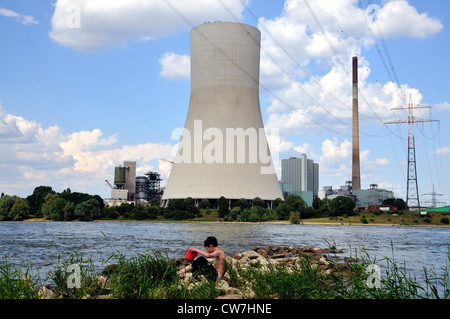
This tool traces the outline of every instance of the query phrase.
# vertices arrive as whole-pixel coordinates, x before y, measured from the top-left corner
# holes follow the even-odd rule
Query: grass
[[[311,257],[304,255],[300,255],[295,265],[286,265],[282,263],[247,266],[245,267],[237,263],[228,263],[227,279],[229,286],[246,298],[267,299],[439,299],[450,299],[448,262],[450,258],[450,252],[445,264],[439,272],[434,269],[424,269],[425,280],[419,280],[405,271],[406,267],[398,266],[393,260],[386,257],[380,261],[373,260],[366,254],[355,256],[355,261],[344,264],[336,262],[330,264],[331,271],[325,272],[319,267],[312,267]],[[102,262],[107,265],[101,273],[97,271],[90,260],[76,253],[61,261],[46,279],[53,283],[54,297],[69,299],[92,298],[133,299],[213,299],[226,293],[219,286],[205,280],[195,280],[188,282],[178,279],[176,262],[161,251],[150,251],[128,258],[121,254],[116,254]],[[38,276],[30,277],[31,270],[30,266],[16,267],[5,260],[0,263],[0,299],[31,299],[39,297],[37,290],[43,283]],[[68,281],[73,274],[67,271],[69,265],[80,264],[80,286],[73,288],[68,287]],[[381,265],[382,272],[377,276],[368,270],[370,265]],[[97,279],[102,272],[108,279],[107,284]]]
[[[423,216],[416,212],[400,212],[397,217],[393,214],[384,212],[383,213],[365,212],[361,212],[356,216],[345,216],[327,217],[307,219],[302,219],[301,223],[316,223],[320,224],[327,223],[333,224],[338,223],[348,225],[346,224],[391,225],[414,226],[446,226],[450,225],[446,221],[449,217],[448,213],[440,213],[430,214]]]

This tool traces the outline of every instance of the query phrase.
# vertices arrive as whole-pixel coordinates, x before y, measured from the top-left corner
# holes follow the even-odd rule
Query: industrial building
[[[371,184],[369,189],[360,189],[356,190],[352,189],[352,181],[347,181],[344,186],[342,186],[338,189],[334,189],[330,186],[326,186],[321,189],[318,196],[321,199],[327,198],[332,199],[338,196],[345,196],[351,198],[355,203],[356,207],[363,208],[367,208],[372,205],[381,205],[385,199],[394,198],[394,192],[384,189],[380,189],[377,184]]]
[[[146,176],[136,176],[136,161],[124,161],[124,165],[115,167],[114,172],[114,185],[111,185],[107,179],[106,182],[111,189],[111,198],[104,201],[110,206],[116,206],[125,203],[133,203],[136,205],[145,205],[153,198],[162,196],[162,190],[160,187],[160,181],[162,180],[159,173],[155,172],[149,172],[144,175]]]
[[[192,197],[197,204],[204,198],[213,202],[222,196],[230,201],[242,198],[250,201],[257,197],[266,201],[270,206],[273,200],[283,197],[272,160],[262,119],[259,98],[260,47],[261,35],[257,28],[245,24],[228,22],[214,22],[196,26],[191,31],[191,92],[187,116],[183,132],[163,197],[163,205],[167,205],[170,200]]]
[[[301,158],[291,157],[288,159],[282,159],[281,164],[281,179],[280,184],[284,197],[290,194],[300,195],[310,206],[314,198],[318,196],[319,188],[319,164],[310,159],[308,159],[306,154],[302,154]]]

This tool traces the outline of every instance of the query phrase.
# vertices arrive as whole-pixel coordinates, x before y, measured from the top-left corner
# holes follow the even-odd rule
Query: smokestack
[[[360,165],[359,142],[359,129],[358,106],[358,61],[357,56],[354,56],[352,61],[353,77],[352,85],[353,101],[353,118],[352,122],[353,126],[352,143],[352,189],[357,190],[361,189],[360,182]]]

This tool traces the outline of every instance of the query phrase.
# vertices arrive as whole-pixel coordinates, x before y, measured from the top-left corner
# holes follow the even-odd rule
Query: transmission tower
[[[384,124],[397,124],[408,123],[408,154],[407,177],[407,189],[406,202],[409,208],[415,207],[420,209],[420,204],[418,184],[417,176],[416,163],[415,147],[414,126],[415,123],[422,123],[436,121],[438,120],[429,120],[417,119],[414,117],[413,110],[415,109],[430,108],[430,106],[425,106],[413,105],[412,100],[411,94],[410,93],[409,101],[408,105],[401,107],[391,109],[393,110],[408,110],[408,117],[406,120],[402,120],[389,122],[385,122]]]

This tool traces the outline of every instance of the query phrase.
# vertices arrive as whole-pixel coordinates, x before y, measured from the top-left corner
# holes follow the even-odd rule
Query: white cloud
[[[25,196],[30,195],[35,187],[41,185],[51,186],[59,192],[68,187],[75,191],[89,192],[98,194],[100,189],[102,189],[106,179],[112,179],[115,166],[122,165],[125,160],[136,161],[143,174],[142,169],[154,169],[159,170],[158,164],[164,169],[163,176],[167,175],[167,168],[164,162],[159,163],[158,159],[169,156],[172,145],[160,143],[150,143],[134,145],[119,145],[116,135],[104,137],[100,129],[76,132],[67,135],[63,134],[58,126],[49,127],[45,129],[38,123],[9,114],[0,106],[0,157],[0,188],[2,192]],[[99,195],[108,196],[109,193]]]
[[[437,104],[433,107],[438,111],[440,111],[450,113],[450,103],[448,102],[444,102],[444,103]]]
[[[397,37],[404,36],[416,38],[425,38],[436,33],[440,32],[443,27],[442,23],[437,19],[428,17],[427,13],[423,13],[419,14],[416,9],[405,0],[394,0],[386,2],[376,15],[376,19],[385,37]]]
[[[182,55],[176,54],[172,52],[171,53],[167,52],[158,61],[161,67],[160,75],[166,78],[171,79],[190,79],[190,57],[187,55]]]
[[[434,153],[434,154],[443,156],[448,155],[450,154],[450,147],[441,147],[443,148],[436,149]]]
[[[131,0],[127,1],[119,0],[59,0],[54,5],[55,9],[52,19],[52,29],[49,34],[52,39],[60,44],[80,51],[91,52],[96,52],[126,45],[127,41],[156,39],[162,37],[175,34],[182,31],[188,31],[191,27],[187,22],[196,25],[209,21],[222,20],[232,20],[230,14],[218,1],[202,0],[191,1],[179,0]],[[223,0],[224,5],[236,16],[240,19],[244,6],[240,0]]]
[[[34,19],[33,17],[28,15],[24,15],[8,9],[2,8],[0,8],[0,15],[14,18],[19,22],[24,25],[39,24],[39,22],[35,20]]]

